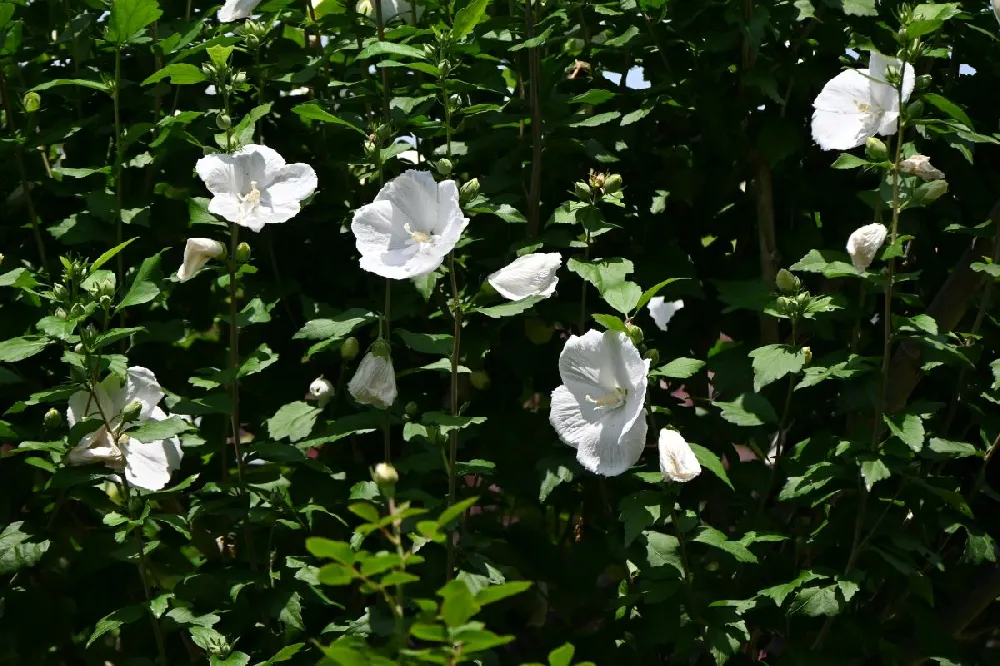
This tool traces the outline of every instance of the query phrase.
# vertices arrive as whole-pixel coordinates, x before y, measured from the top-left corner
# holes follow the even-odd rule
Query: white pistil
[[[416,243],[428,243],[432,241],[432,235],[428,233],[417,231],[418,232],[413,232],[409,223],[404,223],[404,229]]]
[[[250,192],[245,195],[239,195],[240,207],[239,218],[241,223],[259,207],[260,203],[261,194],[257,186],[257,181],[251,181],[251,187]]]

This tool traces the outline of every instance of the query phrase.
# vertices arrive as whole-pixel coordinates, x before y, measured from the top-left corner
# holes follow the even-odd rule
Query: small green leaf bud
[[[379,338],[371,347],[371,354],[376,357],[387,358],[391,358],[391,348],[389,343],[383,338]]]
[[[51,429],[59,427],[62,422],[62,415],[56,408],[50,408],[44,416],[43,422],[45,427]]]
[[[451,160],[444,158],[439,160],[437,164],[437,169],[440,174],[444,176],[448,176],[452,173],[453,167]]]
[[[244,264],[251,258],[251,250],[249,244],[245,242],[240,242],[237,246],[235,257],[238,266]]]
[[[234,85],[238,86],[244,84],[246,81],[246,74],[243,70],[235,72],[233,76],[233,81]]]
[[[31,91],[25,94],[23,98],[23,105],[26,112],[30,114],[37,112],[40,108],[41,104],[41,96],[36,92]]]
[[[353,359],[359,354],[360,348],[359,342],[357,338],[352,335],[344,340],[341,346],[340,351],[342,359],[346,361],[349,361]]]
[[[623,180],[620,174],[610,174],[605,180],[603,189],[606,194],[613,194],[619,192],[621,189]]]
[[[866,142],[866,156],[871,160],[877,162],[883,162],[888,160],[888,151],[884,142],[876,137],[869,137]]]
[[[122,422],[130,422],[138,419],[142,410],[142,403],[138,401],[133,401],[124,408],[122,412]]]
[[[801,280],[786,269],[782,268],[778,272],[775,279],[775,284],[782,293],[787,294],[794,294],[798,292],[801,286]]]
[[[635,325],[630,322],[626,322],[625,326],[626,328],[626,334],[636,347],[639,347],[642,343],[644,339],[644,335],[640,327]]]
[[[228,114],[224,113],[219,113],[216,117],[216,123],[218,128],[222,130],[226,130],[230,129],[232,125],[231,118]]]
[[[589,200],[592,192],[590,187],[586,183],[579,181],[574,184],[574,192],[577,197],[582,200]]]

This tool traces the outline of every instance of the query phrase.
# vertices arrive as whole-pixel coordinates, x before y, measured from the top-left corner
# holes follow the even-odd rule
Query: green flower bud
[[[453,167],[451,160],[444,158],[439,160],[437,164],[437,169],[440,174],[444,176],[448,176],[452,173]]]
[[[383,462],[376,465],[371,476],[378,486],[384,490],[391,490],[399,480],[399,474],[392,464]]]
[[[53,295],[55,299],[62,302],[66,301],[69,297],[69,290],[64,284],[60,283],[53,286]]]
[[[233,83],[238,86],[244,84],[246,81],[246,73],[243,71],[237,71],[233,76]]]
[[[342,344],[340,349],[340,353],[343,360],[348,361],[352,360],[359,354],[360,348],[359,342],[357,338],[351,335],[350,337],[346,338]]]
[[[607,178],[607,174],[591,170],[589,177],[589,185],[591,189],[599,190],[603,190],[605,186]]]
[[[476,198],[480,191],[480,183],[477,178],[473,178],[461,186],[460,191],[460,202],[464,204]]]
[[[922,92],[928,89],[933,81],[932,75],[927,74],[922,74],[916,78],[915,85],[915,92]]]
[[[223,113],[219,113],[216,117],[216,123],[218,128],[222,130],[226,130],[230,129],[232,125],[231,118],[228,114]]]
[[[802,348],[804,359],[804,365],[810,365],[813,355],[810,347],[807,346]]]
[[[443,60],[439,62],[438,67],[441,77],[444,78],[448,77],[452,69],[451,64],[448,60]]]
[[[603,189],[606,194],[613,194],[619,192],[622,186],[622,178],[620,174],[611,174],[606,178]]]
[[[652,365],[657,365],[660,358],[658,350],[654,349],[649,349],[643,354],[643,358],[649,359]]]
[[[871,160],[877,162],[883,162],[888,160],[888,151],[884,142],[876,137],[869,137],[866,142],[866,156]]]
[[[918,119],[922,117],[924,110],[924,105],[922,101],[918,100],[907,105],[905,109],[905,117],[907,120]]]
[[[491,384],[491,380],[488,374],[483,371],[476,371],[471,373],[470,378],[470,383],[478,390],[487,390]]]
[[[592,192],[590,186],[589,186],[581,181],[579,181],[574,184],[574,192],[577,197],[582,200],[589,200],[591,196]]]
[[[56,408],[50,408],[44,416],[43,422],[45,427],[52,429],[59,427],[62,423],[63,416]]]
[[[238,266],[244,264],[251,258],[251,250],[249,244],[245,242],[242,242],[237,245],[235,257]]]
[[[371,352],[373,356],[384,358],[391,358],[391,348],[389,343],[385,339],[380,337],[371,347]]]
[[[142,404],[138,401],[133,401],[124,408],[122,412],[122,421],[127,423],[138,419],[142,410]]]
[[[794,294],[798,292],[801,286],[801,280],[786,269],[782,268],[778,272],[775,279],[775,284],[782,293],[789,294]]]
[[[417,415],[419,408],[415,401],[410,401],[405,405],[404,411],[406,415],[412,417]]]
[[[59,307],[55,309],[54,314],[56,318],[65,320],[68,315],[64,308]]]
[[[31,91],[24,95],[23,104],[25,111],[30,114],[37,112],[40,108],[41,104],[41,96],[36,92]]]
[[[212,81],[216,81],[218,77],[218,70],[216,66],[212,63],[202,63],[201,70],[208,80]]]
[[[259,48],[261,43],[260,39],[257,35],[253,34],[244,34],[244,40],[245,44],[248,50],[255,51]]]
[[[113,300],[110,295],[105,294],[100,297],[98,301],[100,306],[104,310],[110,310]]]
[[[627,321],[625,325],[626,329],[626,334],[636,347],[639,347],[642,343],[644,339],[644,335],[641,328]]]

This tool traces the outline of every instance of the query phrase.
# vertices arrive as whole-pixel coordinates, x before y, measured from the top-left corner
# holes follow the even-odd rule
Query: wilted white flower
[[[176,273],[179,281],[184,282],[190,279],[211,259],[223,257],[226,253],[225,246],[220,242],[205,238],[189,238],[186,243],[183,263]]]
[[[900,170],[904,173],[911,175],[915,175],[925,181],[930,181],[945,179],[945,173],[931,165],[929,156],[917,154],[900,161]]]
[[[654,322],[659,329],[666,331],[669,322],[677,312],[685,306],[683,300],[678,300],[670,302],[666,302],[664,297],[656,296],[649,300],[647,307]]]
[[[861,227],[854,231],[850,236],[847,243],[847,250],[857,271],[862,274],[870,265],[886,239],[888,231],[886,227],[879,223],[873,223]]]
[[[647,430],[644,405],[650,360],[642,359],[638,350],[623,332],[607,331],[603,333],[591,330],[582,336],[570,336],[560,356],[559,369],[563,384],[554,390],[551,397],[550,421],[562,441],[577,450],[577,460],[587,469],[603,476],[617,476],[628,470],[640,457],[644,447]]]
[[[310,398],[317,401],[322,406],[326,404],[334,395],[334,386],[330,381],[320,376],[310,384],[309,389]]]
[[[302,163],[289,164],[273,149],[262,145],[250,144],[231,154],[212,154],[197,160],[196,171],[213,195],[208,210],[230,221],[258,232],[266,225],[285,222],[300,212],[300,202],[310,196],[316,189],[317,177],[312,167]]]
[[[522,256],[488,277],[488,281],[503,297],[513,301],[537,295],[548,297],[554,293],[558,281],[557,272],[563,262],[560,253],[534,253]]]
[[[390,279],[404,279],[429,274],[439,267],[447,255],[455,246],[469,221],[462,213],[459,202],[459,192],[455,182],[449,179],[438,184],[428,172],[409,170],[385,184],[373,202],[357,209],[351,225],[361,257],[360,264],[362,269]]]
[[[243,19],[249,17],[262,0],[226,0],[224,4],[219,10],[217,16],[220,22],[225,23]]]
[[[388,344],[381,340],[376,342],[372,349],[363,358],[355,374],[348,384],[348,391],[357,402],[374,406],[380,409],[387,409],[392,405],[398,394],[395,381],[395,375],[389,351]]]
[[[152,420],[161,421],[169,417],[157,405],[164,395],[152,371],[138,366],[128,368],[127,379],[123,387],[113,374],[96,386],[94,392],[80,391],[71,396],[68,403],[67,420],[71,427],[85,418],[95,416],[106,419],[102,426],[82,439],[68,454],[68,464],[79,465],[99,462],[116,471],[124,474],[126,481],[132,486],[152,491],[160,490],[169,483],[171,473],[180,467],[182,452],[178,437],[170,437],[161,441],[141,442],[122,432],[124,426]]]
[[[864,144],[868,138],[878,134],[886,136],[895,134],[900,113],[900,96],[895,86],[887,83],[887,68],[892,67],[898,71],[901,63],[898,59],[886,57],[872,50],[869,69],[845,70],[829,81],[814,101],[814,113],[812,119],[812,136],[823,150],[848,150]],[[906,64],[903,72],[902,103],[906,102],[914,90],[915,76],[912,65]]]
[[[661,471],[665,479],[677,482],[686,482],[691,480],[701,473],[701,466],[689,444],[684,439],[679,432],[665,428],[660,430],[658,445]]]
[[[414,14],[412,5],[406,0],[381,0],[380,3],[383,23],[387,24],[397,18],[404,22],[413,24],[414,20]],[[360,0],[356,4],[356,10],[359,14],[363,14],[375,20],[375,12],[372,0]],[[423,12],[423,8],[418,4],[416,8],[416,16],[418,21]]]

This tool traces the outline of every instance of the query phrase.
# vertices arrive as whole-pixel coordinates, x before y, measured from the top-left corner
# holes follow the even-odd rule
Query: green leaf
[[[608,330],[623,332],[627,332],[625,324],[620,318],[611,315],[599,314],[593,314],[592,318]]]
[[[884,420],[889,427],[892,433],[915,452],[919,453],[924,445],[925,432],[922,421],[919,415],[909,414],[894,414],[884,416]]]
[[[875,16],[878,14],[876,6],[876,0],[824,0],[827,5],[841,9],[846,15],[867,16]]]
[[[438,595],[443,597],[440,612],[440,617],[448,627],[456,627],[466,624],[480,609],[467,584],[461,580],[453,580],[439,590]]]
[[[698,372],[701,368],[705,366],[705,362],[697,359],[683,357],[679,357],[656,369],[649,373],[650,377],[665,377],[679,379],[689,378]]]
[[[832,168],[837,169],[852,169],[867,166],[873,163],[867,160],[848,153],[842,153],[832,165]]]
[[[637,304],[642,296],[642,289],[636,284],[629,281],[625,281],[607,285],[601,292],[602,298],[613,308],[619,312],[626,315],[635,309]]]
[[[89,272],[92,273],[97,270],[123,250],[126,247],[136,240],[138,238],[132,238],[104,252],[93,262],[89,268]]]
[[[86,645],[88,649],[97,639],[106,634],[117,629],[126,624],[134,622],[141,618],[147,611],[145,603],[124,607],[111,613],[100,620],[98,622]]]
[[[518,300],[490,307],[478,308],[474,311],[494,319],[499,318],[507,317],[519,314],[529,309],[546,297],[539,295],[535,295]]]
[[[207,79],[201,69],[194,65],[189,63],[174,63],[166,66],[159,70],[142,81],[143,86],[160,81],[165,78],[169,78],[170,82],[175,85],[181,85],[201,83]]]
[[[48,549],[50,544],[49,540],[41,541],[33,541],[30,535],[22,531],[23,521],[18,521],[7,525],[0,534],[0,576],[14,573],[24,568],[32,566],[38,562]]]
[[[317,537],[311,537],[306,540],[306,548],[314,556],[321,558],[331,559],[342,564],[349,565],[353,564],[356,559],[356,554],[348,543]]]
[[[50,344],[51,340],[40,336],[30,336],[28,337],[19,337],[13,338],[0,342],[0,362],[5,362],[12,363],[24,360],[41,352],[44,348]]]
[[[476,25],[483,21],[485,17],[487,6],[491,0],[470,0],[466,5],[455,14],[454,24],[451,31],[451,36],[454,42],[459,41],[472,32]]]
[[[395,329],[394,333],[401,338],[406,346],[411,349],[418,352],[430,354],[438,354],[444,356],[450,356],[453,348],[453,336],[448,334],[413,333],[404,329]]]
[[[747,393],[738,397],[735,401],[729,402],[718,401],[714,403],[721,409],[721,415],[723,419],[738,426],[747,427],[761,426],[765,423],[778,423],[778,418],[774,409],[764,396],[756,393]]]
[[[644,292],[636,304],[634,309],[638,310],[647,304],[652,298],[656,296],[663,287],[686,278],[669,278],[658,283]]]
[[[766,597],[772,599],[776,605],[780,607],[789,594],[793,592],[803,584],[816,580],[828,578],[827,576],[815,573],[812,571],[807,570],[802,572],[792,581],[760,590],[757,594],[758,597]]]
[[[608,287],[625,281],[625,276],[634,270],[632,262],[626,259],[617,258],[583,261],[572,258],[567,261],[567,266],[570,271],[578,275],[601,291]]]
[[[549,653],[548,658],[548,662],[549,666],[571,666],[573,658],[575,654],[575,648],[571,643],[567,643]]]
[[[732,489],[735,490],[726,472],[721,459],[708,449],[697,444],[689,443],[690,447],[694,453],[700,465],[709,471],[721,480]]]
[[[791,266],[789,270],[805,272],[818,273],[828,278],[854,276],[858,274],[846,252],[812,249],[800,260]]]
[[[110,87],[102,81],[97,81],[82,79],[54,79],[35,86],[30,90],[37,92],[47,90],[54,87],[71,85],[90,88],[104,92],[110,92]]]
[[[492,585],[481,590],[476,594],[475,600],[481,607],[521,593],[532,587],[532,581],[511,581],[498,585]]]
[[[437,519],[440,526],[444,527],[457,518],[470,508],[475,505],[479,498],[477,495],[458,502],[444,510]]]
[[[584,93],[577,95],[569,100],[569,104],[578,104],[597,105],[615,98],[617,93],[608,90],[600,89],[592,89]]]
[[[307,102],[293,107],[292,111],[304,119],[313,120],[345,126],[363,135],[366,135],[365,131],[360,127],[349,121],[323,110],[316,102]]]
[[[967,114],[957,105],[940,95],[933,93],[926,93],[920,98],[931,104],[949,116],[962,123],[972,130],[973,123]]]
[[[878,481],[890,478],[891,472],[881,459],[875,458],[876,459],[866,460],[861,462],[861,473],[867,490],[870,491],[874,485]]]
[[[371,311],[355,308],[351,308],[331,318],[317,319],[309,321],[294,335],[293,339],[327,340],[328,339],[339,340],[346,337],[360,325],[374,321],[378,318]]]
[[[303,439],[309,435],[321,410],[301,401],[297,401],[282,406],[275,415],[267,420],[268,432],[272,438],[278,440],[286,438],[293,442]]]
[[[160,252],[143,261],[137,273],[127,294],[117,306],[117,310],[149,302],[159,295],[160,289],[152,280],[153,275],[159,271],[161,256]]]
[[[642,534],[645,542],[646,560],[649,566],[656,568],[664,566],[674,567],[683,577],[684,569],[680,553],[680,544],[676,537],[658,532],[645,530]]]
[[[812,617],[837,615],[841,609],[841,604],[837,596],[837,585],[831,585],[824,587],[811,587],[799,591],[790,605],[788,611],[788,615],[804,615]]]
[[[145,443],[164,440],[178,435],[190,429],[191,425],[180,417],[175,415],[162,420],[157,420],[149,419],[136,428],[127,431],[130,437]]]
[[[935,437],[931,437],[928,443],[928,448],[937,455],[952,458],[976,456],[980,454],[974,445],[968,443],[953,441]]]
[[[583,127],[587,128],[599,126],[621,117],[621,113],[617,111],[611,111],[590,116],[577,121],[568,123],[570,128]]]
[[[731,555],[740,563],[758,563],[757,557],[741,542],[728,540],[725,534],[714,528],[707,526],[703,526],[699,533],[694,537],[693,541],[714,547],[723,551]]]
[[[106,34],[108,41],[121,45],[135,40],[139,33],[163,15],[156,0],[115,0],[112,4]]]
[[[408,57],[420,60],[426,60],[426,55],[422,49],[406,45],[385,41],[380,41],[376,40],[363,49],[358,55],[356,59],[363,60],[369,59],[377,55],[389,55],[397,57]]]
[[[799,373],[805,364],[805,352],[800,348],[782,344],[773,344],[755,349],[748,354],[753,359],[754,381],[755,391],[759,391],[764,387],[791,373]]]

